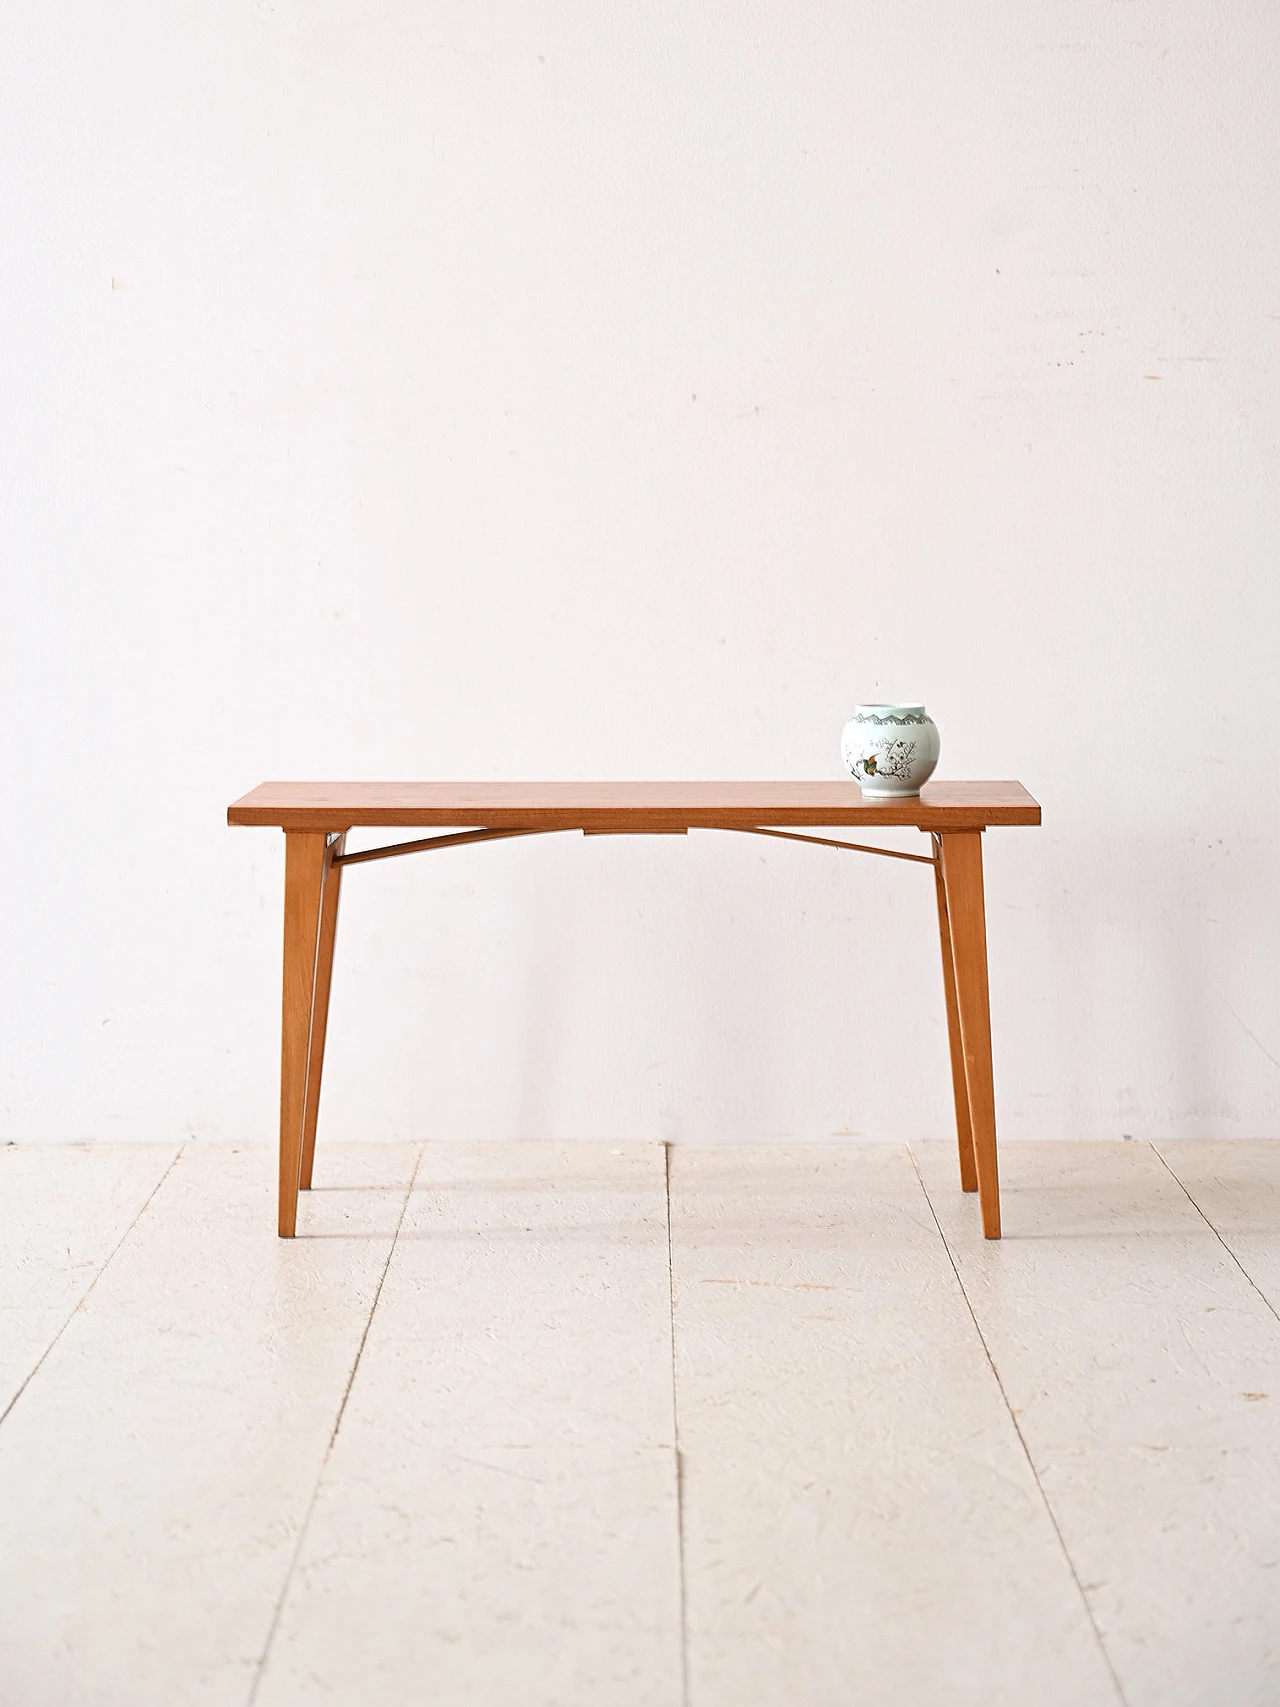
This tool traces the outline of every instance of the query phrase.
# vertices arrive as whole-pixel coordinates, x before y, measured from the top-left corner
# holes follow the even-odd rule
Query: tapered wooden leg
[[[286,831],[279,1168],[279,1236],[291,1239],[295,1234],[298,1190],[320,915],[326,856],[325,833]]]
[[[943,869],[952,951],[956,1000],[963,1053],[968,1106],[984,1236],[990,1239],[1000,1238],[1000,1211],[990,1027],[981,830],[947,831],[941,836]]]
[[[974,1154],[963,1048],[961,1039],[946,888],[940,856],[935,871],[944,989],[962,1191],[973,1192],[979,1188]],[[940,838],[935,837],[935,848],[940,853]]]
[[[345,849],[345,835],[329,845],[325,858],[310,1036],[309,1061],[305,1100],[299,1180],[300,1190],[311,1190],[319,1101],[324,1060],[328,1011],[342,868],[333,862]]]

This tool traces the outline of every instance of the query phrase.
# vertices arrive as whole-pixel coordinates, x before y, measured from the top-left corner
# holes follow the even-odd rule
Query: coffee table
[[[266,782],[228,808],[229,825],[278,827],[286,834],[278,1226],[281,1238],[295,1235],[298,1192],[311,1186],[340,886],[345,868],[370,861],[542,833],[578,832],[589,835],[680,834],[702,829],[761,835],[927,864],[934,870],[962,1189],[978,1192],[984,1235],[1000,1237],[1000,1210],[990,1026],[981,835],[991,827],[1039,825],[1041,808],[1018,781],[928,783],[917,798],[868,799],[851,780],[809,782]],[[909,853],[813,833],[831,829],[866,831],[889,827],[913,827],[931,838],[928,854]],[[433,835],[347,852],[346,834],[354,828],[435,830]]]

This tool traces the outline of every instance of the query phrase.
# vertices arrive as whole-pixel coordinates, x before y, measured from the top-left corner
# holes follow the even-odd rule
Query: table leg
[[[319,930],[326,861],[326,833],[286,831],[282,1014],[278,1228],[280,1237],[291,1238],[295,1233]]]
[[[318,938],[299,1178],[300,1190],[311,1190],[320,1091],[323,1070],[332,970],[342,870],[334,861],[345,850],[345,834],[328,846],[325,858]]]
[[[937,860],[935,867],[936,892],[951,1070],[962,1190],[973,1193],[978,1187],[963,1049],[961,1037],[946,886],[942,866],[940,837],[934,836],[934,843]]]
[[[1000,1238],[1000,1210],[991,1047],[981,831],[975,830],[942,832],[942,869],[951,939],[957,1011],[963,1052],[967,1098],[984,1236],[990,1239]]]

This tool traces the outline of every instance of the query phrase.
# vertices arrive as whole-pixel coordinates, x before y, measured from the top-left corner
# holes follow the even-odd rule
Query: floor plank
[[[178,1144],[120,1144],[105,1145],[19,1144],[0,1147],[0,1247],[5,1255],[0,1271],[0,1417],[5,1411],[80,1303],[179,1151]]]
[[[1280,1140],[1254,1140],[1206,1141],[1180,1140],[1159,1143],[1157,1151],[1275,1312],[1280,1313]]]
[[[973,1207],[955,1192],[949,1146],[918,1146],[921,1170],[979,1322],[1131,1707],[1262,1707],[1280,1700],[1280,1454],[1275,1418],[1280,1389],[1280,1323],[1149,1145],[1139,1143],[1006,1145],[1002,1158],[1005,1239],[983,1242]]]
[[[321,1172],[324,1188],[304,1201],[301,1238],[287,1243],[272,1237],[274,1159],[265,1147],[192,1144],[186,1149],[0,1430],[0,1508],[5,1518],[0,1555],[0,1701],[7,1707],[63,1702],[84,1706],[244,1707],[383,1269],[417,1154],[416,1146],[327,1146]]]
[[[325,1145],[294,1244],[276,1241],[268,1150],[192,1144],[162,1181],[173,1147],[17,1146],[0,1151],[0,1229],[7,1241],[0,1366],[12,1389],[63,1330],[0,1429],[0,1707],[136,1707],[138,1701],[245,1707],[279,1609],[256,1707],[311,1700],[439,1701],[675,1707],[681,1700],[679,1520],[662,1151],[656,1145],[429,1146],[376,1313],[368,1324],[416,1149]],[[926,1201],[902,1148],[676,1149],[671,1158],[690,1707],[836,1703],[1116,1703],[1082,1600]],[[1280,1396],[1280,1144],[1174,1143],[1005,1146],[1005,1240],[985,1243],[949,1144],[917,1147],[920,1170],[1129,1707],[1248,1707],[1280,1699],[1280,1445],[1274,1419]],[[366,1324],[370,1331],[336,1444],[328,1444]]]
[[[1118,1702],[1113,1682],[904,1145],[673,1150],[671,1166],[679,1440],[683,1473],[690,1707],[847,1707],[847,1703],[952,1707],[1090,1707]]]
[[[418,1706],[424,1699],[461,1704],[514,1703],[529,1707],[674,1707],[680,1700],[679,1558],[672,1406],[668,1254],[663,1150],[657,1144],[444,1144],[427,1150],[266,1667],[256,1707],[325,1700]]]

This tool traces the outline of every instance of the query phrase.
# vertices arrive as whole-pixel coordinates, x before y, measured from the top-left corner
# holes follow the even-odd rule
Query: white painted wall
[[[1280,11],[1260,3],[747,4],[495,3],[9,0],[0,73],[4,862],[3,1137],[269,1137],[274,1131],[281,837],[223,827],[226,803],[264,777],[835,776],[840,726],[859,697],[924,697],[943,731],[942,776],[1020,776],[1045,803],[1045,828],[987,838],[998,1088],[1006,1136],[1278,1134],[1277,667],[1280,537]],[[345,892],[323,1130],[338,1136],[911,1137],[950,1129],[931,879],[916,867],[729,837],[504,844],[352,871]]]

